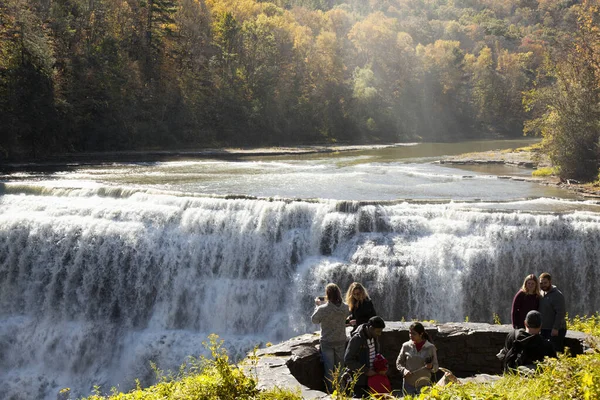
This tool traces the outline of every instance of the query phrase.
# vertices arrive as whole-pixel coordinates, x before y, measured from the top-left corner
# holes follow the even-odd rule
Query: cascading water
[[[319,328],[310,322],[314,296],[321,294],[327,282],[336,282],[344,291],[352,281],[360,281],[369,289],[379,314],[386,319],[434,319],[440,321],[492,321],[494,313],[508,323],[511,300],[526,274],[550,271],[566,297],[569,314],[588,314],[600,308],[597,265],[600,261],[600,215],[592,212],[553,213],[493,210],[474,203],[375,203],[210,197],[102,188],[89,191],[6,186],[0,200],[0,385],[8,399],[53,398],[62,387],[70,387],[75,395],[87,395],[96,384],[106,391],[116,385],[121,390],[131,389],[136,378],[149,385],[154,377],[149,362],[154,360],[160,369],[176,369],[190,355],[202,354],[202,341],[213,331],[226,339],[226,346],[239,355],[259,342],[279,340]]]

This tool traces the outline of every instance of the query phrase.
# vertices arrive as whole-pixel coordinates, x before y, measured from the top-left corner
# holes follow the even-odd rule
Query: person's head
[[[388,370],[388,362],[386,358],[381,354],[377,353],[373,361],[373,369],[375,372],[386,371]]]
[[[540,289],[546,292],[549,291],[552,287],[552,278],[550,274],[546,272],[545,272],[540,275]]]
[[[537,334],[540,332],[542,323],[542,317],[541,313],[535,310],[530,310],[527,314],[524,322],[527,332],[531,334]]]
[[[329,283],[326,287],[326,300],[329,302],[336,304],[341,304],[342,300],[341,292],[339,288],[336,284],[332,283]]]
[[[363,285],[357,282],[353,282],[349,287],[346,296],[346,301],[351,311],[361,302],[370,297],[366,289]]]
[[[370,318],[366,324],[367,326],[369,336],[373,338],[374,337],[379,337],[385,327],[385,323],[383,319],[378,316],[374,316]]]
[[[533,274],[529,274],[531,275],[526,276],[523,283],[521,290],[526,293],[529,294],[535,294],[540,297],[540,286],[537,277]]]
[[[409,335],[411,340],[415,343],[420,343],[425,340],[429,340],[429,336],[425,330],[424,326],[419,322],[415,322],[409,326]]]

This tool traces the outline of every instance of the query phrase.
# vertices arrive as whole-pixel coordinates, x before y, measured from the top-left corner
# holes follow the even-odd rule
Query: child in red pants
[[[368,384],[370,392],[376,394],[386,394],[391,392],[391,384],[389,379],[386,373],[388,369],[388,361],[379,353],[375,355],[373,363],[373,370],[378,374],[368,377]]]

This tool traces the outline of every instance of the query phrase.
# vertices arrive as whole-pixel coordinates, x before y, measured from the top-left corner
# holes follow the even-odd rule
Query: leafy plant
[[[537,177],[543,177],[555,175],[557,173],[557,169],[554,167],[542,167],[537,169],[532,172],[532,176]]]

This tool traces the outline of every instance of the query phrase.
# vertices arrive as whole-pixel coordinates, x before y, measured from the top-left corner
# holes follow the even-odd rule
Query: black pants
[[[549,339],[553,346],[555,351],[558,353],[560,352],[564,352],[564,339],[566,335],[566,328],[562,328],[558,330],[558,336],[551,336],[552,329],[542,329],[540,333],[544,338]]]

